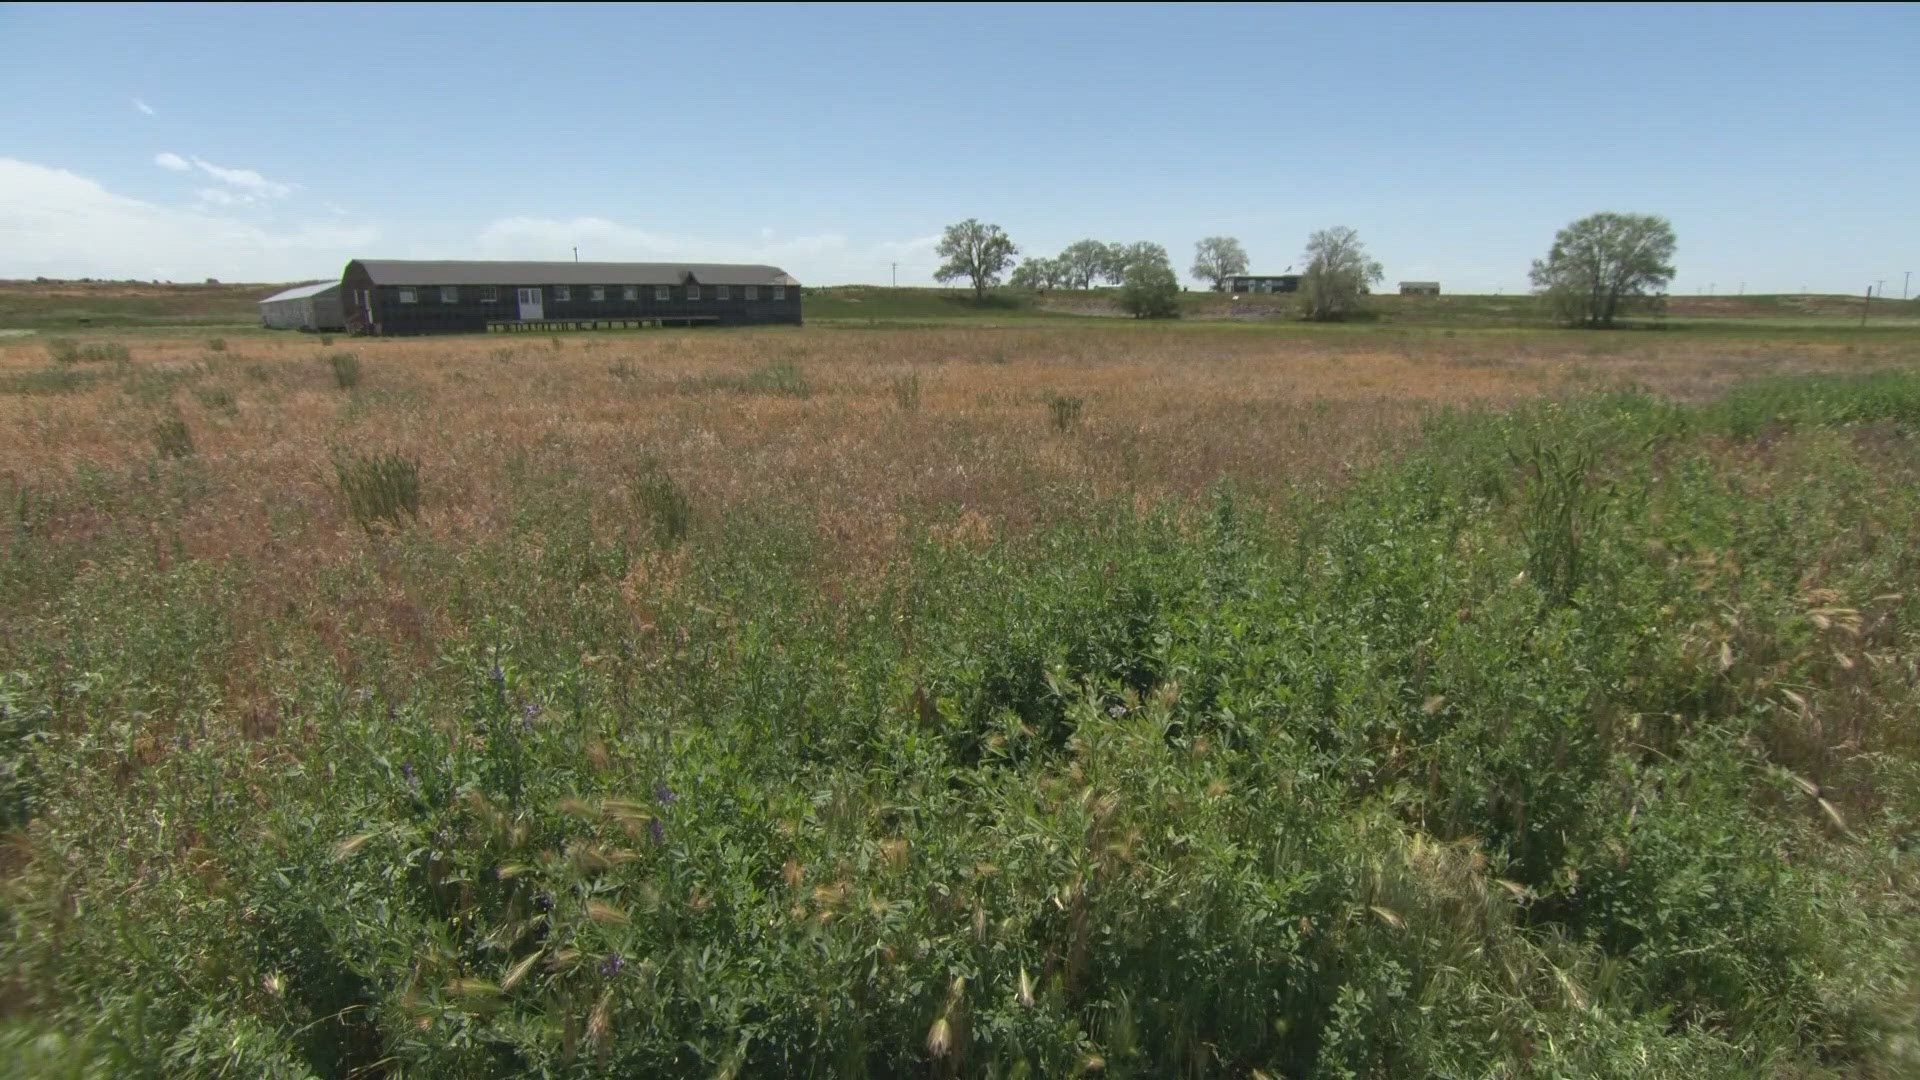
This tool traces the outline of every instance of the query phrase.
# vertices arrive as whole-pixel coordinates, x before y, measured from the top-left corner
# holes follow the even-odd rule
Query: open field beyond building
[[[1606,333],[1068,319],[1034,311],[957,326],[834,325],[762,330],[384,340],[172,330],[0,339],[0,510],[0,1051],[17,1075],[532,1076],[1908,1076],[1920,1061],[1920,340],[1892,331]]]

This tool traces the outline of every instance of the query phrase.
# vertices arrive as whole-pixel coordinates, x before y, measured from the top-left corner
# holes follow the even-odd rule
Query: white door
[[[519,288],[518,293],[518,307],[520,321],[540,321],[544,319],[543,308],[543,290],[539,288]]]

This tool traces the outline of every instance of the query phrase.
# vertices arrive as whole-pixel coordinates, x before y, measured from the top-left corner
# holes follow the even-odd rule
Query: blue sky
[[[1677,292],[1854,291],[1920,266],[1920,5],[1695,7],[699,6],[652,7],[480,6],[0,6],[0,274],[282,281],[333,276],[348,257],[539,258],[664,259],[775,262],[810,283],[931,279],[941,226],[971,216],[1003,225],[1027,254],[1050,254],[1079,237],[1163,243],[1184,272],[1197,238],[1223,233],[1241,238],[1259,271],[1292,265],[1312,229],[1350,224],[1393,279],[1440,279],[1450,291],[1516,291],[1560,225],[1599,209],[1663,213],[1679,234]]]

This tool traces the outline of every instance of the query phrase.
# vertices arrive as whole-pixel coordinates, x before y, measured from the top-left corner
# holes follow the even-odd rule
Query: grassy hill
[[[290,285],[249,283],[162,284],[119,282],[0,281],[0,329],[75,330],[97,327],[227,326],[259,323],[257,301]]]
[[[849,285],[808,289],[805,315],[810,322],[847,323],[904,321],[931,322],[1021,319],[1125,318],[1114,289],[1030,291],[1000,288],[976,305],[970,290]],[[1732,297],[1672,297],[1662,322],[1670,326],[1705,324],[1734,328],[1745,325],[1776,329],[1844,326],[1858,321],[1864,298],[1823,294]],[[1538,304],[1528,295],[1475,295],[1407,296],[1383,294],[1369,298],[1370,322],[1391,325],[1466,327],[1545,327]],[[1181,294],[1182,317],[1192,320],[1289,321],[1300,318],[1300,299],[1292,296],[1242,296],[1194,291]],[[1920,320],[1920,299],[1903,301],[1875,299],[1869,313],[1869,326]]]
[[[0,330],[75,332],[103,328],[242,327],[258,325],[258,300],[288,286],[268,283],[196,284],[0,281]],[[849,285],[807,288],[804,313],[809,322],[842,325],[1127,318],[1117,305],[1117,290],[995,290],[982,305],[965,289]],[[1708,325],[1730,328],[1837,327],[1857,323],[1864,300],[1858,296],[1819,295],[1672,297],[1664,323],[1671,326]],[[1371,323],[1391,325],[1500,328],[1545,325],[1531,297],[1516,295],[1385,296],[1370,297]],[[1212,321],[1289,321],[1299,318],[1298,298],[1235,296],[1209,292],[1186,292],[1180,299],[1184,319]],[[1868,325],[1920,325],[1920,300],[1873,300]]]

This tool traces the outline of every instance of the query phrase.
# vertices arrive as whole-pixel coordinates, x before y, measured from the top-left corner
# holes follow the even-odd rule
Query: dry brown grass
[[[125,469],[151,457],[154,419],[177,408],[191,429],[203,482],[191,502],[156,509],[188,557],[304,563],[364,542],[334,495],[330,452],[395,450],[422,461],[426,528],[458,538],[496,531],[522,510],[528,491],[568,488],[610,521],[632,514],[624,480],[644,455],[656,458],[706,513],[751,506],[809,523],[854,565],[887,555],[910,522],[965,520],[992,531],[1043,521],[1060,494],[1132,492],[1143,501],[1190,496],[1224,480],[1265,499],[1339,482],[1350,471],[1406,445],[1421,411],[1434,404],[1496,403],[1622,380],[1689,397],[1711,392],[1742,375],[1873,362],[1833,346],[1740,342],[1707,346],[1672,336],[1619,337],[1385,332],[1314,336],[1259,328],[1125,325],[1027,329],[825,330],[577,336],[362,340],[253,335],[214,355],[197,338],[132,338],[133,372],[66,395],[0,394],[0,470],[15,486],[64,487],[86,466]],[[737,391],[725,381],[778,362],[796,366],[813,391],[806,398]],[[367,376],[356,394],[339,391],[324,357],[342,349],[356,352]],[[46,368],[42,346],[21,342],[0,353],[0,377]],[[1053,426],[1047,402],[1058,394],[1083,400],[1079,423],[1064,433]],[[918,376],[919,407],[903,410],[892,387],[901,376]],[[236,402],[231,415],[198,403],[196,393],[225,389]],[[143,396],[127,388],[161,373],[179,382]],[[77,512],[60,524],[81,534],[103,525]]]

